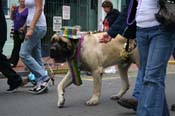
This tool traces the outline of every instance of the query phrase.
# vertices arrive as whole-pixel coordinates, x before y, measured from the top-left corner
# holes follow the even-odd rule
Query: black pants
[[[19,35],[20,37],[20,33],[17,31],[14,32],[14,38],[13,36],[14,42],[14,44],[11,56],[9,60],[11,64],[14,64],[12,65],[16,66],[19,60],[19,54],[22,42],[23,42],[24,38],[20,38]]]
[[[22,82],[22,81],[21,77],[12,69],[9,62],[6,57],[7,56],[5,56],[2,54],[4,45],[7,38],[7,27],[5,19],[3,12],[2,8],[1,10],[2,7],[0,7],[0,72],[2,72],[8,79],[8,84],[11,86],[20,85],[18,84]]]

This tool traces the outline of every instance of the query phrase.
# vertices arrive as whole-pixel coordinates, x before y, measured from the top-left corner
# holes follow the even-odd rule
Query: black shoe
[[[17,88],[11,88],[11,87],[5,91],[8,93],[13,93],[17,91]]]
[[[174,103],[171,107],[171,111],[175,111],[175,105]]]
[[[16,91],[18,87],[19,88],[20,87],[22,82],[20,82],[16,84],[12,86],[10,86],[8,90],[5,91],[11,93],[12,93]]]
[[[128,109],[133,109],[135,112],[137,109],[138,101],[132,98],[131,99],[122,98],[116,102],[123,107],[127,108]]]

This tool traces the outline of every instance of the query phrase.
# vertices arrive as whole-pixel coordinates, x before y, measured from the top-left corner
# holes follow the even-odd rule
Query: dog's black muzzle
[[[54,42],[51,44],[50,51],[50,57],[54,59],[55,61],[55,62],[59,63],[63,63],[67,61],[66,60],[70,58],[73,54],[74,53],[74,49],[72,48],[68,48],[66,43],[60,41],[58,42]]]

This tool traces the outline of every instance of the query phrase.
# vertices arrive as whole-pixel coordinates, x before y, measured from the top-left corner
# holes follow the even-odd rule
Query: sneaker
[[[133,98],[129,99],[125,98],[122,98],[118,100],[117,103],[123,107],[127,108],[128,109],[133,109],[135,112],[137,109],[138,101],[137,100]]]
[[[49,78],[48,80],[47,80],[39,85],[37,85],[33,88],[30,90],[29,91],[30,93],[37,94],[41,94],[47,91],[48,91],[48,84],[50,80]]]
[[[18,87],[16,88],[11,88],[11,87],[4,92],[8,93],[12,93],[16,92]]]
[[[47,90],[47,86],[45,86],[39,85],[41,86],[36,86],[28,91],[31,93],[36,94],[40,94],[44,93],[45,90]]]

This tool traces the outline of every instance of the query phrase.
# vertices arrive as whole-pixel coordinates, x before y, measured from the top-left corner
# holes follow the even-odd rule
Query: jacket
[[[137,5],[137,3],[138,5],[137,0],[126,0],[126,4],[123,8],[120,14],[108,31],[108,33],[111,37],[115,38],[113,37],[116,37],[117,34],[119,34],[125,37],[125,38],[132,39],[136,38],[136,25],[135,18]]]
[[[104,25],[106,19],[109,25],[109,27],[111,27],[115,20],[116,20],[120,13],[117,9],[112,9],[106,16],[103,22]]]
[[[7,27],[5,17],[3,12],[2,1],[3,0],[0,0],[0,38],[1,36],[0,41],[0,53],[2,53],[2,50],[4,46],[5,42],[7,39]]]

